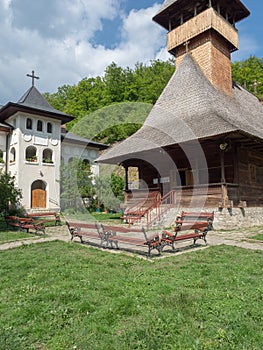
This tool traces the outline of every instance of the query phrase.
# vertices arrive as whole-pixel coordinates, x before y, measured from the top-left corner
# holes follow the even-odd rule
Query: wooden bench
[[[196,241],[199,239],[205,240],[204,241],[207,246],[206,234],[207,236],[208,231],[212,229],[213,225],[214,213],[210,213],[202,212],[201,213],[195,212],[182,212],[182,214],[176,218],[174,232],[170,232],[165,230],[162,232],[162,236],[161,240],[162,244],[162,249],[167,245],[171,246],[174,251],[176,246],[174,246],[175,242],[187,240],[193,240],[193,245],[196,245]],[[187,232],[182,234],[181,232]]]
[[[108,241],[111,246],[116,248],[119,249],[119,243],[129,244],[139,246],[147,246],[148,248],[148,255],[150,255],[152,250],[156,249],[159,253],[160,255],[162,246],[161,241],[158,234],[154,234],[149,237],[148,237],[144,228],[140,230],[126,228],[122,227],[112,226],[107,226],[103,229],[110,234],[107,235],[107,237]],[[137,237],[125,236],[121,234],[127,233],[131,233],[129,232],[143,233],[143,235],[144,239]]]
[[[61,225],[61,219],[59,213],[55,212],[40,212],[38,213],[31,213],[27,215],[30,218],[39,219],[37,218],[41,219],[42,222],[51,222],[55,221],[55,225]]]
[[[141,246],[148,245],[148,254],[150,254],[153,249],[157,249],[160,254],[161,248],[161,241],[158,235],[154,235],[148,238],[144,229],[141,230],[131,229],[123,227],[98,224],[85,223],[66,221],[67,226],[71,235],[71,241],[76,237],[80,238],[81,243],[85,243],[84,238],[91,239],[100,239],[100,244],[102,247],[104,243],[106,247],[116,248],[119,249],[119,243],[124,243]],[[130,232],[143,233],[144,239],[134,237],[124,236],[125,233],[132,233]]]
[[[34,230],[35,232],[35,234],[37,234],[41,232],[44,234],[45,234],[45,227],[43,223],[44,222],[34,220],[33,218],[22,218],[15,216],[6,216],[5,219],[8,226],[19,229],[21,231],[25,231],[29,233],[29,230]]]
[[[17,217],[15,216],[5,216],[5,219],[7,227],[16,228],[16,229],[20,229],[20,224]]]
[[[108,245],[107,232],[104,231],[98,224],[84,223],[78,222],[66,221],[66,224],[71,235],[71,241],[76,237],[80,238],[81,243],[85,243],[84,237],[88,239],[98,239],[100,240],[100,244],[102,247],[105,242],[107,247]]]

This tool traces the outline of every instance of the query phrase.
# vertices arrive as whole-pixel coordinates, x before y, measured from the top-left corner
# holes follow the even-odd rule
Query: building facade
[[[94,159],[98,157],[100,149],[106,149],[106,146],[77,136],[71,133],[66,132],[64,125],[74,118],[61,112],[53,108],[44,98],[33,84],[30,88],[21,98],[17,103],[9,102],[0,109],[0,169],[9,173],[16,178],[16,186],[22,190],[22,206],[28,211],[47,211],[60,210],[60,168],[61,164],[66,164],[73,158],[81,159],[91,164],[96,175],[98,174],[98,166],[94,165]]]

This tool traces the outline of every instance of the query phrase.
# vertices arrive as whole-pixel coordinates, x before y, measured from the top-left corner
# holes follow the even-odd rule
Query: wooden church
[[[168,51],[175,56],[176,70],[140,130],[118,145],[109,150],[97,160],[104,163],[121,164],[126,170],[126,197],[134,196],[141,191],[159,191],[163,198],[172,192],[173,204],[179,211],[184,209],[214,211],[216,228],[263,224],[263,107],[256,97],[232,81],[231,68],[231,52],[238,50],[238,32],[235,24],[249,15],[248,9],[238,0],[227,1],[223,0],[166,0],[153,20],[168,31],[167,38]],[[138,169],[139,184],[135,190],[130,188],[129,169]]]

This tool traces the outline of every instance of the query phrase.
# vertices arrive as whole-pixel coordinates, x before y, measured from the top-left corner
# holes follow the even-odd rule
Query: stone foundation
[[[214,221],[213,226],[215,230],[226,229],[228,230],[233,229],[263,225],[263,207],[253,207],[249,208],[231,208],[227,209],[211,208],[202,209],[198,208],[181,208],[178,210],[178,214],[184,211],[199,212],[197,211],[214,212]]]
[[[215,215],[214,224],[214,229],[234,229],[254,226],[258,226],[263,225],[263,207],[256,207],[254,208],[242,208],[218,209],[214,210]]]

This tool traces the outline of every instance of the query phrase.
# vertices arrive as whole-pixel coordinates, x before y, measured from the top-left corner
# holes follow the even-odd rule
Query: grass
[[[106,222],[114,224],[119,224],[121,223],[121,219],[120,218],[122,214],[120,213],[115,213],[117,214],[112,213],[94,212],[91,213],[87,211],[86,213],[74,213],[76,214],[71,213],[69,214],[65,213],[65,218],[75,219],[80,220],[94,222],[96,221],[103,222],[101,221]]]
[[[258,240],[263,241],[263,233],[260,233],[256,235],[251,237],[250,238]]]
[[[6,226],[6,223],[2,220],[0,220],[0,243],[10,242],[15,241],[21,239],[28,238],[32,238],[34,235],[16,230],[8,230]]]
[[[37,237],[33,235],[35,234],[30,234],[25,232],[15,231],[7,231],[1,232],[0,230],[0,243],[3,243],[16,241],[20,239],[26,239],[24,238],[32,239],[32,237]]]
[[[70,349],[85,350],[133,350],[138,349],[161,350],[222,349],[253,350],[262,349],[263,339],[263,315],[262,252],[246,250],[234,247],[220,246],[163,259],[145,260],[120,254],[112,254],[75,243],[71,244],[60,242],[47,242],[42,244],[32,245],[1,252],[0,279],[1,292],[0,317],[0,338],[1,350],[41,350],[66,350]]]

